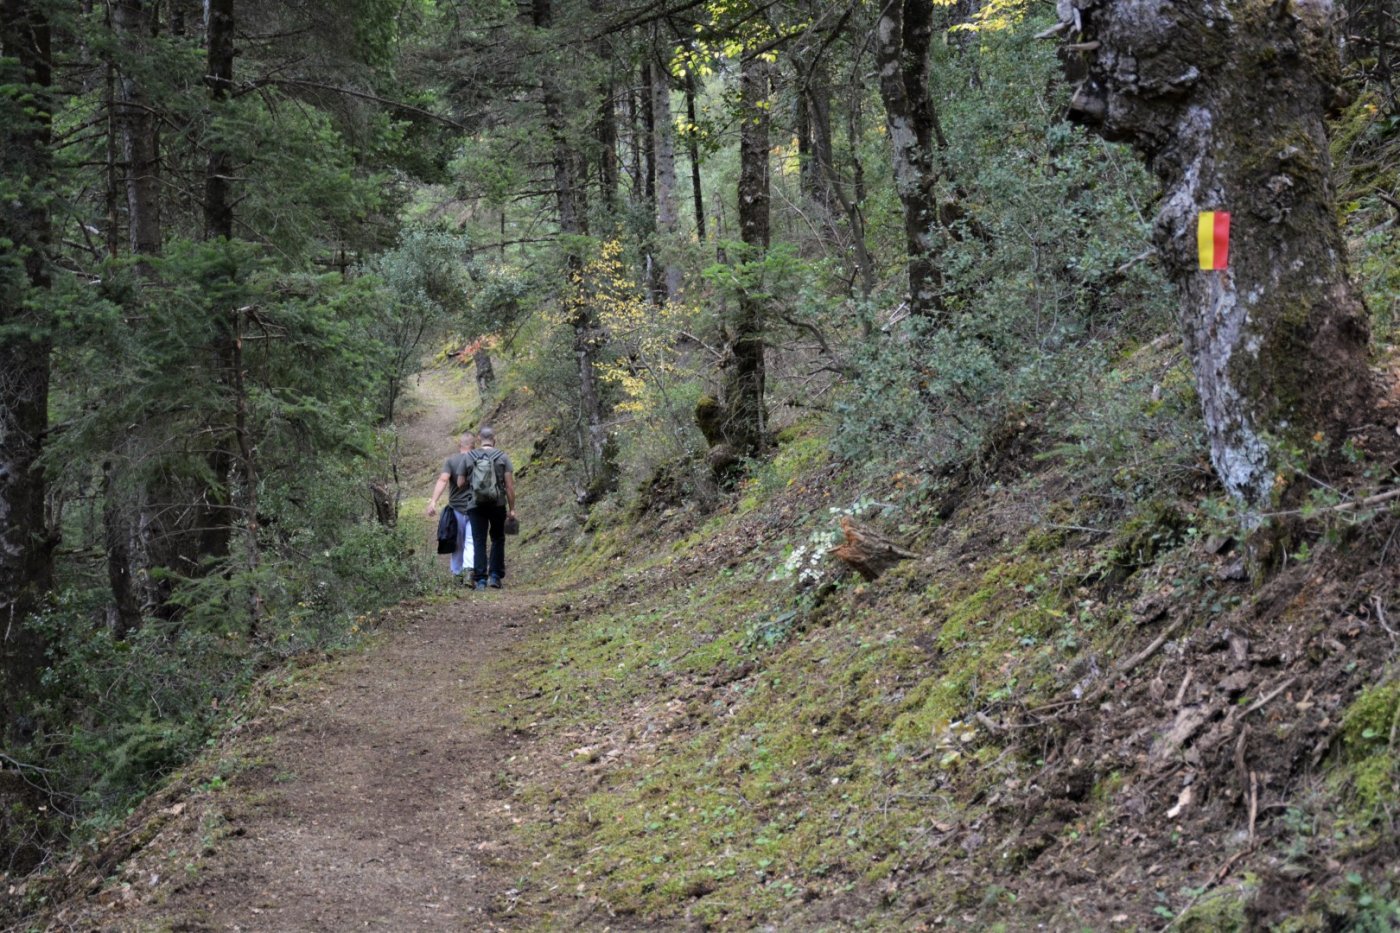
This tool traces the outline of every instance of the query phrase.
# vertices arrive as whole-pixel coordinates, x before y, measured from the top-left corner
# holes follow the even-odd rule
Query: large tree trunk
[[[935,114],[929,90],[928,54],[932,35],[933,5],[927,0],[887,0],[876,21],[874,47],[892,155],[895,185],[903,208],[907,255],[910,310],[916,315],[942,317],[942,276],[935,259],[939,240],[934,159]]]
[[[1107,138],[1132,141],[1166,186],[1154,234],[1164,265],[1181,291],[1180,323],[1193,364],[1215,469],[1230,494],[1253,507],[1267,506],[1276,495],[1282,448],[1306,447],[1317,434],[1338,445],[1350,427],[1367,420],[1371,392],[1367,364],[1368,325],[1361,298],[1348,279],[1345,247],[1337,221],[1324,120],[1333,98],[1338,71],[1329,0],[1284,5],[1258,0],[1236,3],[1195,0],[1167,5],[1079,0],[1065,12],[1083,27],[1072,54],[1086,76],[1075,96],[1071,111]],[[1232,213],[1228,269],[1201,272],[1197,252],[1197,216],[1206,210]]]
[[[740,291],[737,314],[731,323],[723,379],[724,417],[720,428],[727,444],[738,457],[753,457],[763,448],[766,432],[766,378],[764,337],[765,309],[763,299],[746,289]],[[762,263],[770,242],[770,65],[754,54],[743,59],[740,80],[740,176],[738,194],[740,237],[746,247],[742,260],[747,263]]]
[[[44,522],[45,476],[38,462],[47,428],[51,344],[48,325],[26,300],[31,291],[48,289],[50,225],[47,188],[52,183],[51,128],[48,96],[52,74],[49,24],[40,10],[25,0],[0,1],[0,161],[0,185],[7,189],[0,217],[0,239],[12,244],[0,256],[0,422],[0,744],[14,728],[25,696],[36,685],[45,660],[46,641],[27,619],[51,586],[53,541]]]

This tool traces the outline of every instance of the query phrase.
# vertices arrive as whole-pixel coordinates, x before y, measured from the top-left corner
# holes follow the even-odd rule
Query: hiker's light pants
[[[468,513],[453,509],[457,519],[457,532],[455,545],[450,557],[450,567],[453,575],[461,575],[465,569],[473,565],[475,560],[464,560],[464,551],[466,543],[472,540],[471,525]]]

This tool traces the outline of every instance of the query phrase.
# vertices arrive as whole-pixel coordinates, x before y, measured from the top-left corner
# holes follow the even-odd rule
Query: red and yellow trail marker
[[[1230,216],[1229,212],[1211,211],[1200,212],[1198,222],[1197,233],[1200,270],[1222,270],[1228,267]]]

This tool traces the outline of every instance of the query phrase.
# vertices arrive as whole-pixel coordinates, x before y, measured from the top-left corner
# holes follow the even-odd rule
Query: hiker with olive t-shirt
[[[474,435],[468,431],[462,435],[459,441],[459,452],[446,459],[427,507],[427,514],[431,519],[436,513],[437,502],[444,491],[450,487],[448,506],[456,513],[457,529],[455,545],[450,557],[451,573],[461,582],[469,582],[471,574],[464,574],[466,563],[464,556],[465,543],[471,539],[469,513],[472,503],[471,491],[466,479],[471,467],[470,459],[475,443]]]
[[[482,427],[478,433],[479,447],[468,455],[471,461],[467,485],[474,498],[468,513],[471,524],[475,556],[474,575],[475,589],[500,588],[505,574],[505,528],[507,517],[515,517],[515,494],[513,466],[508,455],[495,447],[495,431],[489,427]]]

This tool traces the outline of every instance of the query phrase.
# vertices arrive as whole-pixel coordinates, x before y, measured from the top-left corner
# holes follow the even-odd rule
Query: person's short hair
[[[495,437],[494,429],[488,426],[483,426],[479,429],[478,434],[479,438],[483,441],[494,441]]]
[[[459,441],[460,446],[466,447],[472,445],[475,440],[475,436],[470,430],[462,434]]]

